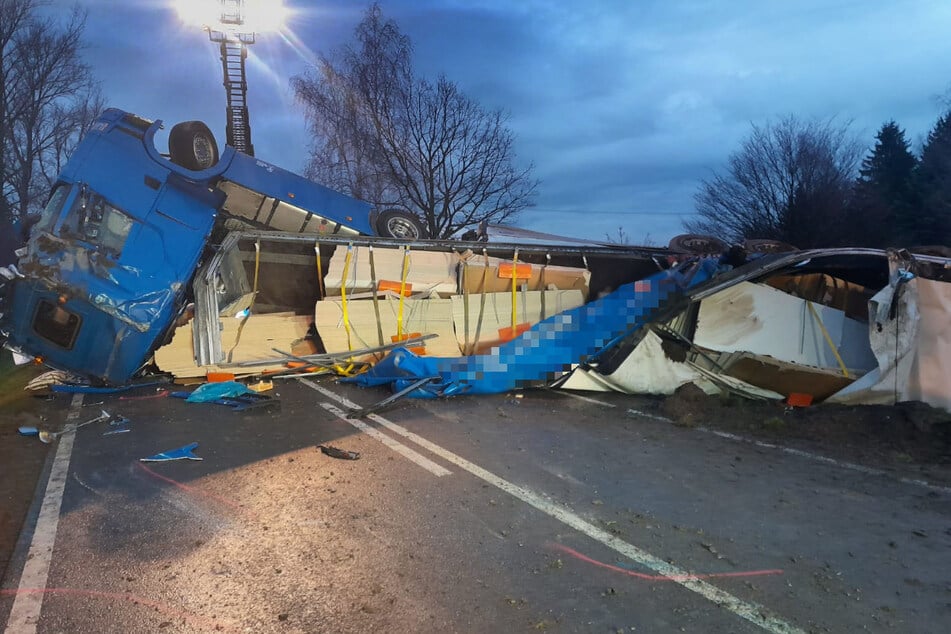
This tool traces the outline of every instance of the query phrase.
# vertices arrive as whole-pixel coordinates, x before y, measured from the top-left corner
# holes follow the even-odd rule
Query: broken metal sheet
[[[445,359],[419,357],[404,349],[396,350],[366,373],[345,381],[368,385],[392,384],[397,391],[415,381],[430,376],[440,376],[442,381],[434,381],[414,392],[410,396],[430,397],[460,393],[480,394],[497,393],[549,382],[570,369],[574,364],[595,358],[678,304],[687,288],[707,280],[717,269],[718,261],[710,258],[689,262],[639,281],[623,285],[608,295],[542,321],[509,342],[491,349],[485,354]]]
[[[748,352],[758,355],[770,356],[780,361],[819,368],[839,368],[836,351],[849,369],[861,374],[875,367],[876,362],[868,341],[868,329],[866,324],[847,317],[844,311],[826,306],[813,304],[817,320],[807,301],[768,286],[743,281],[701,301],[698,323],[693,342],[703,348],[724,352]],[[834,351],[825,339],[823,326],[835,344]]]
[[[717,392],[704,379],[700,372],[683,361],[676,361],[669,358],[662,347],[662,340],[655,332],[648,332],[644,338],[614,371],[609,374],[601,374],[594,368],[577,367],[567,379],[559,385],[559,389],[598,391],[614,391],[628,393],[663,395],[673,394],[679,387],[688,383],[698,383],[704,391]]]
[[[845,404],[889,404],[911,400],[918,400],[951,412],[951,319],[951,284],[922,278],[915,278],[905,283],[885,288],[872,298],[873,318],[869,326],[869,337],[878,361],[878,367],[848,387],[830,397],[827,401]]]
[[[916,280],[918,296],[919,326],[917,356],[911,369],[905,397],[910,400],[918,400],[951,411],[951,284],[920,278]]]

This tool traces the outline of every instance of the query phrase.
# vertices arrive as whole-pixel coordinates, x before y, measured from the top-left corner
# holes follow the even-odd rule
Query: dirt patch
[[[813,451],[823,455],[872,467],[922,473],[942,483],[951,483],[951,414],[918,402],[903,403],[893,406],[848,406],[825,404],[802,408],[793,408],[777,402],[751,401],[735,397],[708,396],[693,385],[682,387],[676,394],[658,402],[658,412],[680,425],[699,426],[735,433],[748,437]]]
[[[42,443],[35,437],[20,436],[17,429],[22,425],[43,426],[45,422],[44,404],[38,401],[23,390],[24,385],[41,371],[33,366],[14,368],[7,352],[3,353],[0,362],[0,452],[0,465],[4,465],[0,473],[0,579],[4,575],[31,501],[50,446]]]

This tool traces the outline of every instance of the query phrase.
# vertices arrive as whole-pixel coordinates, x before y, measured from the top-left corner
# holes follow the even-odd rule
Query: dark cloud
[[[887,4],[855,0],[802,0],[782,3],[757,0],[592,0],[587,3],[540,0],[382,0],[383,10],[413,39],[419,72],[431,77],[443,73],[486,107],[506,110],[518,139],[517,160],[534,163],[541,181],[537,208],[522,215],[525,226],[599,238],[621,225],[636,239],[647,232],[661,243],[681,229],[681,220],[692,211],[692,196],[700,179],[721,167],[749,130],[749,124],[788,114],[845,120],[870,143],[879,125],[893,117],[915,139],[925,134],[943,107],[933,97],[947,90],[946,62],[951,52],[945,28],[951,21],[951,4],[943,0],[896,0]],[[111,104],[168,121],[202,119],[223,128],[224,103],[216,50],[199,31],[180,24],[167,2],[86,1],[91,59]],[[274,36],[262,37],[253,49],[256,60],[249,67],[249,96],[257,155],[294,170],[303,166],[308,145],[303,117],[288,88],[288,78],[304,71],[316,52],[328,53],[348,40],[366,5],[348,0],[327,0],[317,4],[286,0],[296,11],[290,27],[298,39],[295,46]],[[68,7],[71,0],[57,0],[53,6]]]

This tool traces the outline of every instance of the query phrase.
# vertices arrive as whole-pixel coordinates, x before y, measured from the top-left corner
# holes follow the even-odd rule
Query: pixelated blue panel
[[[399,390],[422,377],[440,378],[410,394],[416,397],[430,397],[438,395],[499,393],[549,382],[576,364],[584,362],[614,345],[651,321],[653,316],[670,300],[680,297],[686,289],[707,280],[717,268],[716,258],[690,263],[620,287],[610,294],[581,306],[558,314],[538,323],[517,337],[480,355],[452,358],[419,357],[405,349],[395,350],[368,372],[346,381],[366,385],[392,384]]]

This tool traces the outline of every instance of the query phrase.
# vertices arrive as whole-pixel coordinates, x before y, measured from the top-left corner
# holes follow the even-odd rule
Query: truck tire
[[[743,246],[745,250],[748,254],[761,253],[759,254],[778,253],[791,252],[800,250],[798,248],[790,244],[781,241],[769,239],[749,239],[744,241]]]
[[[207,169],[215,165],[219,159],[219,151],[214,137],[207,125],[200,121],[189,121],[176,124],[171,130],[169,136],[169,153],[172,162],[185,168],[196,171]]]
[[[379,236],[405,239],[424,239],[429,237],[427,229],[416,215],[406,211],[391,209],[380,213],[376,222],[376,230]]]
[[[695,255],[716,255],[721,254],[729,250],[729,245],[722,240],[713,236],[693,234],[681,234],[671,239],[668,246],[670,250],[680,253]]]

